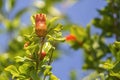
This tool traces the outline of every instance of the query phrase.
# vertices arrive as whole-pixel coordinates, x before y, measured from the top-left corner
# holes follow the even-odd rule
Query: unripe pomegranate
[[[34,16],[35,22],[35,31],[38,37],[44,37],[45,36],[47,31],[46,20],[46,15],[44,14],[37,14]]]

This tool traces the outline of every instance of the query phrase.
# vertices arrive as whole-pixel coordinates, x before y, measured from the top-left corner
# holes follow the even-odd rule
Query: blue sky
[[[64,53],[59,60],[58,60],[54,62],[53,61],[52,67],[53,65],[53,73],[58,76],[61,80],[70,80],[69,77],[70,70],[76,70],[77,72],[78,80],[82,79],[82,77],[83,77],[89,73],[90,72],[86,72],[82,71],[82,65],[84,61],[83,54],[82,50],[75,51],[71,49],[69,45],[65,44],[62,43],[60,46],[61,49],[65,48],[63,49],[65,50],[61,52]],[[106,4],[105,0],[81,0],[79,1],[73,5],[68,7],[65,9],[64,9],[62,4],[58,4],[60,5],[56,7],[62,12],[68,15],[70,19],[73,23],[81,25],[85,27],[94,17],[96,17],[101,16],[97,13],[96,9],[100,9],[104,7]],[[30,2],[35,0],[18,0],[18,5],[16,7],[12,13],[11,11],[11,17],[14,16],[15,12],[23,7],[27,7],[26,6],[31,4]],[[7,43],[6,43],[8,40],[6,33],[5,35],[0,35],[0,52],[2,52],[6,49]],[[22,19],[22,21],[30,22],[29,21],[29,17],[31,16],[26,14]],[[93,28],[92,27],[93,32],[96,31],[96,32],[100,30]]]

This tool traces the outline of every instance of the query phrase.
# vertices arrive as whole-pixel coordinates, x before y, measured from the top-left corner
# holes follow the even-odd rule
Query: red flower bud
[[[66,37],[66,41],[75,41],[76,39],[77,38],[73,35],[71,34],[67,36]]]
[[[46,15],[44,14],[37,14],[34,16],[35,22],[35,31],[38,37],[44,37],[45,36],[47,31],[46,20]]]
[[[40,60],[43,60],[46,55],[46,52],[42,52],[41,55]]]
[[[30,42],[28,41],[29,42],[25,42],[24,47],[25,48],[29,46]]]

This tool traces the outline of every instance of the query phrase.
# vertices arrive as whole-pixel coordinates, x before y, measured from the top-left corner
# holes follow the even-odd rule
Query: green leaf
[[[117,41],[114,43],[116,47],[120,49],[120,42]]]
[[[28,63],[24,63],[23,65],[19,66],[19,69],[20,73],[27,75],[30,75],[28,73],[30,72],[31,66],[32,68],[34,64]]]
[[[45,69],[46,68],[44,72],[44,76],[47,76],[51,74],[52,72],[51,73],[52,67],[53,66],[45,65]]]
[[[90,38],[91,34],[91,23],[89,23],[88,25],[87,23],[86,31],[88,35],[88,38]]]
[[[0,11],[3,6],[3,0],[0,0]]]
[[[116,57],[117,61],[120,61],[120,50],[116,53],[117,55]]]
[[[57,39],[58,38],[62,37],[62,32],[60,32],[54,31],[54,35]]]
[[[104,64],[100,64],[100,67],[105,69],[109,70],[113,69],[114,65],[114,64],[109,61],[111,60],[106,61]]]
[[[26,41],[30,41],[31,37],[31,35],[27,34],[24,35]]]
[[[30,17],[30,18],[33,25],[35,25],[35,20],[33,16]]]
[[[56,17],[52,18],[50,21],[49,19],[49,24],[53,23],[61,17]]]
[[[15,59],[16,62],[24,62],[26,60],[31,60],[29,58],[25,57],[16,56]]]
[[[113,44],[112,44],[109,46],[112,53],[117,60],[120,61],[120,42],[117,42],[117,41]]]
[[[51,41],[58,41],[62,42],[65,41],[65,38],[57,38],[50,35],[47,36],[49,37],[48,40]]]
[[[8,74],[7,73],[3,71],[0,75],[0,80],[10,80]]]
[[[120,73],[118,72],[116,73],[112,71],[110,71],[110,76],[114,76],[120,79]]]
[[[31,72],[30,70],[30,75],[32,79],[33,80],[40,80],[40,78],[39,78],[37,73],[36,70],[32,70]]]
[[[49,52],[52,47],[53,46],[49,43],[51,42],[46,42],[43,47],[43,52],[44,50],[47,54]]]
[[[11,0],[12,7],[13,6],[15,6],[16,0]]]
[[[14,8],[16,3],[16,0],[10,0],[11,2],[11,8]]]
[[[29,55],[30,53],[29,52],[34,53],[36,53],[39,49],[39,44],[34,44],[34,41],[32,44],[25,48],[25,50],[30,50],[26,52],[28,52]]]
[[[26,50],[26,54],[31,55],[31,54],[30,50]]]
[[[9,11],[13,9],[15,6],[16,0],[8,0],[8,7]]]
[[[53,18],[50,20],[49,19],[48,25],[47,25],[49,29],[54,28],[52,27],[56,27],[54,26],[55,24],[54,25],[55,21],[59,19],[59,17],[55,17]]]
[[[30,45],[24,49],[28,50],[33,49],[39,46],[37,45],[39,44],[32,44]]]
[[[65,38],[54,38],[54,40],[62,42],[66,41],[65,40]]]
[[[50,76],[50,80],[61,80],[55,76],[56,75],[51,74]]]
[[[69,79],[73,80],[77,80],[76,77],[76,72],[75,71],[71,71],[70,76],[71,78]]]
[[[105,68],[103,69],[112,69],[114,65],[109,63],[105,63],[103,67]]]
[[[18,77],[19,76],[19,72],[15,66],[13,65],[11,65],[6,68],[4,69],[9,72],[13,75],[12,78]]]
[[[17,28],[20,24],[20,19],[17,18],[13,20],[12,23],[13,28]]]
[[[114,65],[114,68],[111,70],[115,72],[120,72],[120,61],[117,61]]]
[[[61,24],[57,24],[57,26],[53,29],[58,32],[59,31],[63,29],[63,25]]]
[[[109,46],[110,50],[115,57],[117,57],[116,54],[117,52],[115,44]]]

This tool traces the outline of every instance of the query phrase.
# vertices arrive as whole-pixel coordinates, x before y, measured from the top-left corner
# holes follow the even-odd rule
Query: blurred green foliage
[[[102,16],[93,19],[85,28],[76,26],[73,26],[70,31],[70,34],[72,34],[78,39],[75,41],[71,41],[73,42],[69,44],[75,49],[81,49],[81,47],[84,51],[84,60],[85,62],[83,66],[83,69],[88,70],[86,69],[91,69],[96,71],[94,75],[94,73],[89,75],[85,78],[83,80],[118,80],[120,79],[120,66],[119,62],[120,58],[120,53],[119,49],[120,45],[120,26],[120,0],[106,0],[107,4],[103,9],[99,10],[98,9],[98,13]],[[99,34],[91,34],[91,27],[93,27],[93,26],[97,28],[101,29],[102,32]],[[115,36],[115,40],[117,40],[113,43],[108,44],[106,40],[109,38],[110,39],[114,37],[112,36]],[[81,43],[82,43],[82,45],[78,44]],[[109,57],[106,56],[109,55]],[[95,77],[92,77],[93,76]]]

